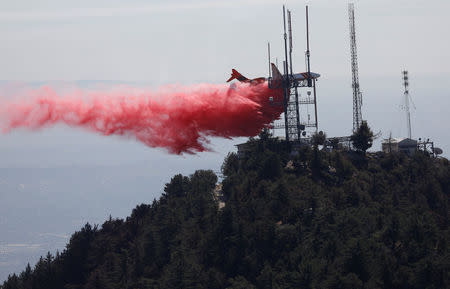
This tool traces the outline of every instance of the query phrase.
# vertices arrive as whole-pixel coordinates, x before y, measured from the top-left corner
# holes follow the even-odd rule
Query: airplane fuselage
[[[308,72],[302,72],[304,73],[299,73],[293,74],[294,79],[299,80],[297,81],[306,80],[310,77],[308,77]],[[310,73],[309,72],[311,80],[312,79],[316,79],[320,77],[320,74],[315,73],[311,72]]]

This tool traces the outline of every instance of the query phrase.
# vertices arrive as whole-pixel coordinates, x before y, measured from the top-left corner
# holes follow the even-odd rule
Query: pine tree
[[[355,131],[351,137],[351,140],[354,147],[359,151],[364,153],[365,154],[367,150],[368,149],[372,146],[374,135],[370,128],[369,127],[366,121],[362,121],[361,125],[360,126],[356,132]]]

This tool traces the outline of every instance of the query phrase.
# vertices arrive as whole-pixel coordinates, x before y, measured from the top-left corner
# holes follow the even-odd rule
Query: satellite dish
[[[434,153],[437,155],[439,155],[443,153],[443,150],[441,148],[435,147],[434,149]]]
[[[306,131],[303,131],[302,134],[302,136],[306,136]]]

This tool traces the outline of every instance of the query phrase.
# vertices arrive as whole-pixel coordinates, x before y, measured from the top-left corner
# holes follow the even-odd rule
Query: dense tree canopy
[[[303,147],[296,153],[290,153],[289,146],[269,137],[249,140],[249,152],[241,160],[233,153],[228,155],[222,167],[223,174],[222,191],[226,206],[220,210],[214,192],[218,177],[211,171],[198,171],[190,176],[175,175],[165,187],[163,195],[152,203],[138,205],[125,220],[111,218],[99,227],[87,224],[72,236],[64,251],[53,256],[49,254],[32,268],[28,267],[20,275],[11,275],[0,289],[21,288],[71,289],[80,288],[320,288],[448,288],[450,267],[449,234],[449,211],[450,169],[447,159],[434,159],[419,153],[411,157],[400,154],[368,154],[366,166],[358,167],[349,153],[336,151],[327,153],[316,148]]]
[[[351,137],[351,140],[354,147],[355,148],[359,151],[365,153],[372,145],[374,137],[373,133],[369,127],[366,121],[362,121],[362,123],[356,132],[355,131]]]

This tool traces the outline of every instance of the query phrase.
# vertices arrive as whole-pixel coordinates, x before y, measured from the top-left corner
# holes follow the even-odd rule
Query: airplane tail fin
[[[282,75],[279,71],[275,64],[271,63],[272,73],[272,79],[275,80],[280,80],[282,79]]]
[[[239,72],[234,69],[232,69],[231,77],[226,81],[229,82],[234,79],[235,79],[239,80],[237,81],[246,82],[250,80],[239,73]]]
[[[274,88],[281,88],[282,86],[282,80],[283,76],[282,75],[279,71],[275,64],[271,63],[272,72],[272,76],[271,87]]]

